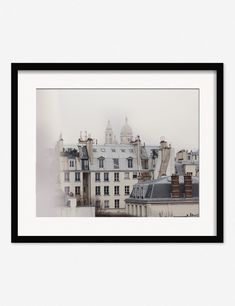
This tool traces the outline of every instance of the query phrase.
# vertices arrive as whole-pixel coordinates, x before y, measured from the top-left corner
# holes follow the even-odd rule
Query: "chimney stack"
[[[192,174],[191,172],[187,172],[184,176],[184,180],[185,196],[187,198],[192,198]]]
[[[93,164],[93,140],[90,136],[89,138],[87,138],[86,142],[87,150],[89,158],[90,163]]]
[[[180,196],[180,192],[179,177],[178,175],[173,174],[171,177],[171,197],[174,198],[179,198]]]

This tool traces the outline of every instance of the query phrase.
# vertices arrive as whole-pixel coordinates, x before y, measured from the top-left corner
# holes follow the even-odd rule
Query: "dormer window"
[[[130,157],[127,159],[128,163],[128,168],[133,168],[133,159],[134,158]]]
[[[113,160],[114,165],[114,169],[119,169],[119,159],[115,158]]]
[[[104,157],[100,157],[98,158],[99,168],[104,168]]]
[[[75,165],[74,161],[75,160],[69,160],[69,167],[74,167],[74,163]]]

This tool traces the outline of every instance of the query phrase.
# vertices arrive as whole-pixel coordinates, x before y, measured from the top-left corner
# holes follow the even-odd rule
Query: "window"
[[[115,195],[119,195],[119,186],[114,186],[114,193]]]
[[[129,186],[125,186],[125,195],[129,195],[130,194],[130,190]]]
[[[104,202],[104,206],[105,208],[109,208],[109,200],[105,200]]]
[[[74,160],[69,160],[69,167],[74,167]]]
[[[82,160],[82,170],[89,170],[89,165],[88,160]]]
[[[112,152],[116,152],[116,150],[114,149],[112,149]]]
[[[96,195],[100,195],[100,186],[96,186],[95,189],[95,193]]]
[[[188,154],[188,160],[192,159],[191,158],[190,154],[189,156]]]
[[[104,195],[109,195],[109,186],[104,186]]]
[[[126,149],[121,149],[121,153],[122,151],[124,154],[125,150]]]
[[[75,181],[80,181],[80,172],[75,172]]]
[[[115,158],[113,160],[114,165],[114,169],[119,169],[119,159]]]
[[[141,160],[143,170],[144,169],[148,169],[148,160],[147,159],[143,159],[144,160]]]
[[[101,202],[100,200],[96,200],[95,204],[97,208],[98,207],[99,209]]]
[[[117,199],[115,199],[115,208],[119,208],[119,200]]]
[[[98,159],[99,163],[99,168],[104,168],[104,158],[100,158]]]
[[[70,189],[70,187],[66,187],[68,186],[64,187],[64,190],[65,194],[69,195]]]
[[[104,173],[104,181],[109,181],[109,173]]]
[[[132,158],[128,158],[128,168],[132,168],[133,166],[133,159]]]
[[[124,175],[124,179],[129,179],[129,172],[125,172]]]
[[[69,172],[65,172],[64,175],[64,179],[65,181],[69,181]]]
[[[80,195],[80,186],[76,186],[75,189],[75,195]]]
[[[129,152],[132,153],[133,153],[133,149],[129,149]]]
[[[140,189],[140,198],[142,198],[143,200],[144,196],[144,191],[142,186]]]
[[[137,172],[133,172],[133,179],[137,179]]]
[[[95,181],[100,181],[100,173],[95,173]]]
[[[114,181],[119,181],[119,173],[114,173]]]

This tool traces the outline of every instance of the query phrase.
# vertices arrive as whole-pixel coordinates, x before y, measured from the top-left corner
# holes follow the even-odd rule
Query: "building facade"
[[[171,175],[174,171],[174,149],[169,146],[165,140],[162,140],[159,145],[147,146],[142,143],[138,135],[134,140],[132,130],[126,119],[125,124],[121,129],[120,138],[120,144],[117,143],[110,122],[108,122],[105,132],[105,144],[99,144],[90,137],[80,135],[78,143],[74,145],[65,145],[62,136],[60,138],[57,144],[57,149],[59,154],[60,172],[59,178],[62,190],[67,196],[76,198],[77,206],[85,206],[87,205],[99,207],[102,209],[126,209],[125,200],[129,198],[134,185],[140,180],[154,179],[163,175]]]
[[[181,150],[180,151],[176,153],[175,168],[175,172],[179,175],[184,175],[187,173],[192,173],[193,176],[199,176],[199,151],[197,150],[193,151]]]

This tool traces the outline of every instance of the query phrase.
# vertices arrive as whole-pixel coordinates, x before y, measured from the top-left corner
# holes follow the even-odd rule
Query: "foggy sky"
[[[120,141],[120,131],[125,122],[125,117],[128,117],[128,122],[133,131],[133,136],[140,135],[141,140],[147,144],[158,144],[161,136],[165,136],[165,138],[177,151],[181,149],[198,149],[199,107],[199,93],[197,89],[183,90],[51,90],[37,89],[37,137],[43,138],[39,142],[43,142],[45,146],[54,146],[61,132],[65,143],[76,144],[80,135],[80,131],[86,131],[93,138],[98,139],[98,143],[104,143],[104,132],[109,119],[118,142]]]

